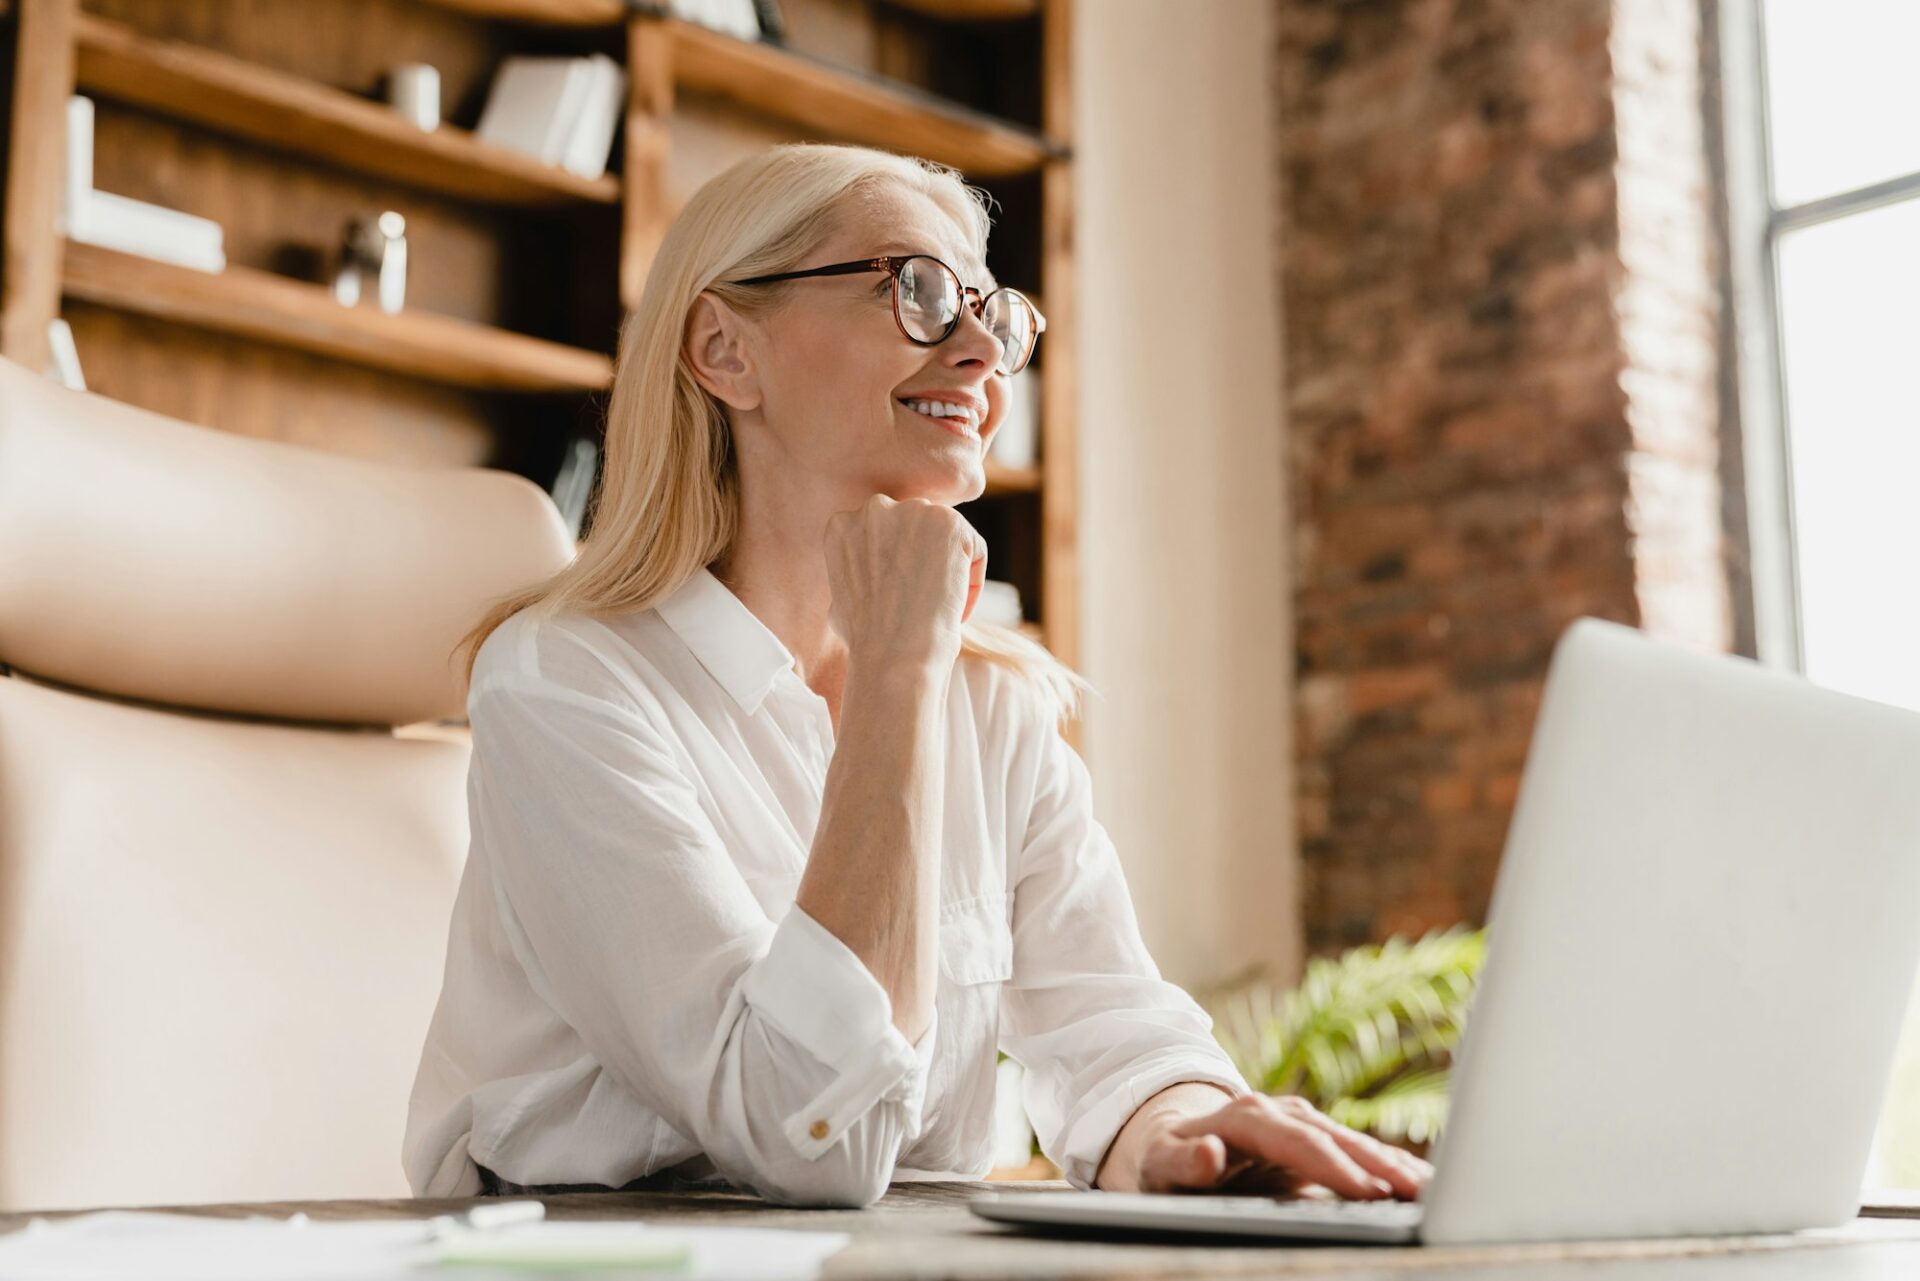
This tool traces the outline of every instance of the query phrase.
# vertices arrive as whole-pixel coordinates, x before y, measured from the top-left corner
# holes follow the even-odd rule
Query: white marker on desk
[[[433,1221],[436,1225],[449,1225],[480,1230],[499,1228],[522,1223],[542,1221],[546,1215],[544,1203],[537,1200],[515,1200],[473,1206],[462,1215],[437,1215]]]

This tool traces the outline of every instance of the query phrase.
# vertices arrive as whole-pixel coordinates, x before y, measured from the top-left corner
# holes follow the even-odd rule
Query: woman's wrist
[[[947,674],[942,665],[929,657],[889,654],[863,655],[857,651],[849,654],[846,683],[895,697],[920,695],[941,689]]]

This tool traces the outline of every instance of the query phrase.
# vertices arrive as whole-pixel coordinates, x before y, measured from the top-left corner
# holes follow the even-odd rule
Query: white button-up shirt
[[[997,1047],[1025,1066],[1024,1101],[1042,1148],[1075,1187],[1088,1188],[1110,1143],[1140,1103],[1168,1085],[1192,1079],[1248,1091],[1194,999],[1162,978],[1143,944],[1113,844],[1093,814],[1088,771],[1015,672],[964,656],[949,681],[937,992],[932,1023],[914,1044],[892,1025],[889,996],[855,953],[793,902],[817,825],[835,735],[827,703],[804,683],[780,639],[705,568],[655,607],[609,618],[513,616],[482,645],[471,682],[470,849],[452,917],[443,985],[412,1093],[402,1158],[416,1195],[464,1196],[480,1190],[479,1164],[510,1183],[621,1184],[669,1166],[712,1172],[781,1204],[870,1204],[893,1179],[982,1177],[991,1165]]]

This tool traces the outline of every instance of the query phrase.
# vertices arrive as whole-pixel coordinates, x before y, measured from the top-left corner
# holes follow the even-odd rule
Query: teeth
[[[901,402],[915,411],[931,417],[953,417],[966,419],[970,426],[977,426],[973,410],[968,406],[956,403],[921,400],[909,400]]]

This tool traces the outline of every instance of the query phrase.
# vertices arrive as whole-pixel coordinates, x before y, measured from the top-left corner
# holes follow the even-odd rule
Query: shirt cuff
[[[802,1158],[815,1159],[839,1142],[844,1132],[883,1098],[903,1103],[915,1129],[923,1110],[926,1079],[937,1038],[937,1015],[914,1044],[892,1024],[891,998],[862,960],[837,937],[795,904],[775,928],[768,952],[749,970],[742,983],[746,1001],[775,1028],[833,1070],[834,1076],[820,1093],[782,1123],[783,1132]]]
[[[1158,1055],[1138,1065],[1131,1073],[1113,1077],[1094,1090],[1067,1131],[1060,1162],[1063,1175],[1077,1190],[1093,1190],[1099,1166],[1114,1140],[1141,1105],[1167,1087],[1189,1080],[1218,1085],[1236,1097],[1254,1092],[1228,1058],[1184,1050],[1178,1054]]]

